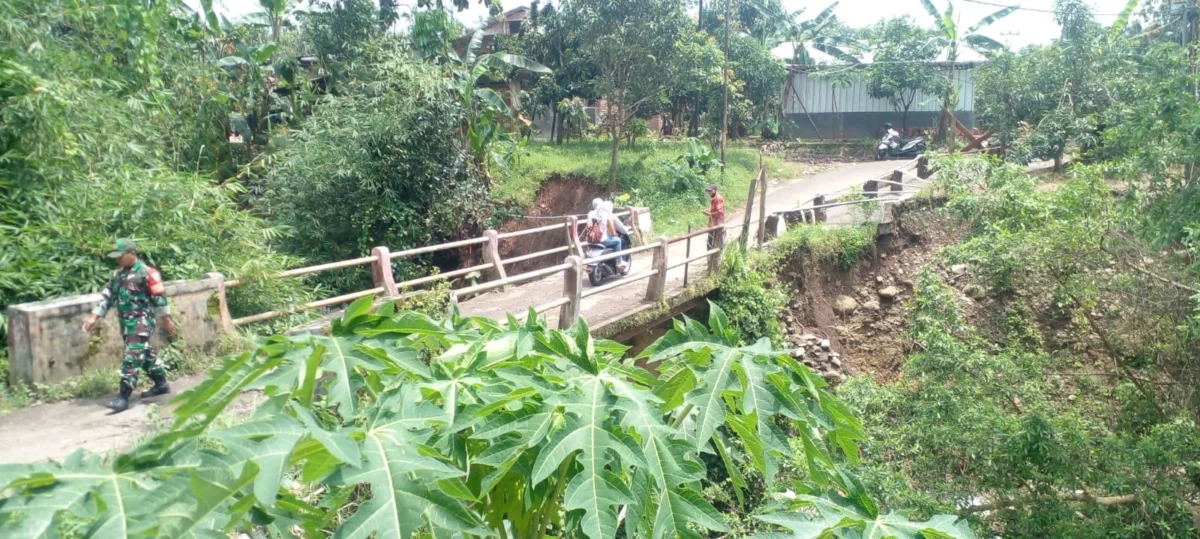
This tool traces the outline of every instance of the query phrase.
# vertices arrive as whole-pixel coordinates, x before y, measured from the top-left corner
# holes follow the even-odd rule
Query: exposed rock
[[[967,264],[955,264],[950,267],[950,270],[953,275],[958,276],[964,275],[967,271],[968,267]]]
[[[876,300],[870,300],[863,303],[863,308],[870,311],[878,311],[880,308],[880,303]]]
[[[858,304],[856,300],[849,296],[842,295],[836,298],[832,306],[833,311],[840,316],[847,316],[853,313],[857,308]]]
[[[792,351],[791,356],[796,359],[801,359],[805,357],[806,352],[803,347],[797,347]]]
[[[963,288],[963,293],[975,300],[981,300],[985,298],[987,294],[985,288],[977,284],[970,284]]]
[[[822,378],[831,384],[835,384],[839,383],[844,380],[845,376],[836,371],[832,370],[826,370],[821,373]]]
[[[886,259],[888,256],[889,255],[885,252],[881,252],[880,254],[880,258],[882,259]]]
[[[915,288],[915,282],[911,280],[907,279],[905,279],[898,282],[905,287],[909,289],[911,289]]]
[[[900,294],[900,290],[894,286],[889,286],[879,290],[878,295],[883,299],[889,301],[893,300]]]
[[[834,367],[839,369],[842,367],[842,363],[839,357],[831,357],[829,361],[830,364]]]
[[[880,284],[884,282],[884,280],[882,276],[877,276],[875,277],[876,283],[880,283]]]
[[[829,350],[831,345],[830,346],[830,342],[828,339],[824,339],[820,341],[820,345],[823,350]]]

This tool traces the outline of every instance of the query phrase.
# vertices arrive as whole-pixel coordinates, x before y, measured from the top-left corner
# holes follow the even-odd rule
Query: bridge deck
[[[897,161],[880,161],[839,166],[807,178],[781,181],[769,187],[767,199],[767,213],[795,208],[798,202],[819,194],[828,193],[861,183],[866,179],[892,170],[898,165]],[[461,302],[459,306],[463,314],[503,319],[507,312],[521,318],[532,308],[562,298],[564,276],[560,273],[497,292],[485,294]],[[652,304],[644,300],[647,280],[643,279],[583,299],[580,312],[594,330],[599,330],[635,312],[649,308]],[[684,267],[679,267],[669,271],[665,295],[669,305],[678,302],[684,294]],[[631,275],[650,269],[652,258],[650,252],[633,256]],[[701,282],[707,270],[706,261],[700,260],[689,265],[689,284]],[[686,260],[687,243],[682,241],[671,245],[668,251],[668,263]],[[852,218],[844,207],[829,210],[829,222],[846,222]],[[744,217],[743,210],[728,207],[726,225],[742,224]],[[698,236],[690,239],[692,257],[706,250],[706,237]],[[544,313],[552,328],[559,317],[559,308]],[[752,235],[757,229],[758,208],[753,210]],[[728,241],[732,242],[741,231],[740,227],[729,232]],[[584,280],[584,291],[592,286]]]

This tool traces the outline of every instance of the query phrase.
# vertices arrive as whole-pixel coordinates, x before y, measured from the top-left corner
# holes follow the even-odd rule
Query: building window
[[[511,35],[517,34],[520,32],[521,26],[522,21],[518,20],[513,21],[507,21],[508,29],[508,34]]]

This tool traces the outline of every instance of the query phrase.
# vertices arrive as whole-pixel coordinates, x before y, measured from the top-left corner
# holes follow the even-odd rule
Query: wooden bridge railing
[[[386,246],[374,247],[370,256],[309,266],[288,270],[267,277],[263,280],[294,278],[328,271],[369,265],[374,286],[368,289],[238,318],[231,318],[228,307],[227,290],[252,284],[255,280],[239,279],[224,281],[217,294],[222,328],[229,333],[235,331],[236,327],[269,320],[283,316],[343,303],[369,296],[400,297],[401,291],[478,272],[486,272],[491,279],[487,282],[452,291],[452,297],[478,292],[526,281],[562,270],[562,265],[536,270],[511,277],[505,272],[505,266],[520,262],[575,250],[582,256],[582,250],[576,240],[580,224],[578,216],[562,216],[562,222],[544,226],[500,233],[494,230],[487,230],[479,237],[392,252]],[[483,263],[455,270],[428,275],[398,282],[393,278],[392,265],[393,260],[481,244]],[[538,233],[551,232],[557,230],[564,230],[564,245],[515,257],[503,258],[499,246],[501,241]],[[637,216],[647,209],[629,208],[614,214],[619,216],[633,216],[637,228]]]
[[[646,280],[645,301],[660,301],[666,293],[668,273],[673,269],[707,259],[707,272],[718,271],[729,231],[748,224],[721,225],[698,230],[672,238],[660,237],[657,241],[593,258],[587,258],[578,239],[582,223],[578,216],[562,216],[563,222],[532,228],[506,232],[487,231],[480,237],[393,252],[386,247],[375,247],[370,256],[288,270],[269,277],[270,279],[292,278],[331,270],[370,265],[374,286],[369,289],[235,319],[229,317],[224,290],[249,284],[242,280],[227,281],[218,291],[223,328],[232,332],[236,327],[370,296],[401,297],[401,290],[484,271],[491,277],[485,282],[451,290],[450,299],[456,303],[468,296],[563,273],[563,293],[555,300],[533,307],[538,314],[559,308],[558,326],[565,329],[581,314],[582,299]],[[928,181],[928,164],[921,158],[896,167],[893,171],[866,181],[862,186],[862,199],[839,201],[834,196],[859,188],[855,187],[816,196],[800,203],[797,209],[772,214],[771,219],[789,218],[806,222],[825,222],[826,209],[878,201],[884,195],[902,196],[915,192],[906,188]],[[456,270],[395,282],[391,262],[396,259],[482,244],[483,263]],[[651,251],[653,258],[650,268],[605,285],[584,290],[583,282],[587,265]],[[500,241],[557,230],[563,230],[564,245],[505,259],[501,257]],[[670,245],[702,235],[711,235],[712,242],[708,249],[680,260],[670,260]],[[509,276],[504,267],[520,262],[560,254],[569,253],[561,264]],[[632,217],[637,232],[639,209],[631,208],[615,215]],[[760,245],[773,238],[760,231]],[[763,230],[774,228],[764,220]],[[765,184],[765,171],[760,171],[761,177]]]
[[[932,173],[925,157],[919,157],[898,166],[891,171],[866,181],[861,186],[853,186],[828,193],[820,194],[799,203],[795,209],[776,212],[772,215],[773,219],[783,218],[790,222],[818,223],[827,222],[827,209],[878,202],[884,196],[902,197],[907,194],[914,194],[922,185],[930,183],[928,179]],[[840,201],[838,196],[861,190],[862,198]],[[770,222],[765,225],[770,228]]]

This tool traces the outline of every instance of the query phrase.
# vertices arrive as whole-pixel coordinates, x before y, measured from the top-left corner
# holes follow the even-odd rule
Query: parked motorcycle
[[[885,135],[878,146],[876,160],[882,160],[886,158],[914,158],[919,156],[926,151],[926,141],[925,137],[918,137],[907,140],[894,138],[889,135]]]
[[[631,265],[631,260],[628,256],[606,260],[601,262],[588,264],[584,267],[589,281],[593,286],[601,286],[606,280],[618,275],[628,275]],[[619,251],[612,248],[606,248],[603,244],[594,243],[586,245],[585,254],[586,258],[595,258]],[[621,234],[622,250],[629,249],[632,244],[628,235]],[[619,260],[625,263],[619,265]]]

